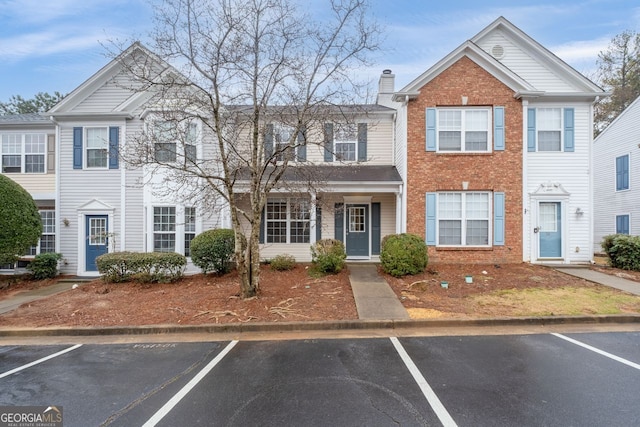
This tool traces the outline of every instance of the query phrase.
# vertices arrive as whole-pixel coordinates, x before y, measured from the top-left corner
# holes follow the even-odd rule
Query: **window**
[[[616,234],[630,234],[629,225],[629,215],[627,214],[625,215],[617,215],[616,218]]]
[[[282,124],[274,124],[273,129],[274,155],[274,159],[277,161],[283,161],[287,158],[290,162],[294,160],[294,150],[287,146],[298,143],[293,139],[294,128],[290,126]]]
[[[3,134],[1,139],[2,169],[2,173],[45,173],[46,139],[46,134]]]
[[[107,168],[109,156],[108,153],[109,147],[108,128],[104,127],[105,128],[86,128],[86,168]]]
[[[490,199],[489,193],[477,193],[439,193],[437,213],[438,221],[438,245],[459,246],[485,246],[489,244],[489,233]]]
[[[302,199],[271,199],[267,201],[265,211],[266,243],[310,243],[310,204],[308,200]]]
[[[616,191],[629,190],[629,155],[624,155],[616,158]]]
[[[153,125],[153,135],[155,160],[162,163],[171,162],[175,162],[179,159],[187,164],[197,161],[197,150],[198,128],[196,123],[192,122],[186,123],[182,123],[166,121],[156,121]]]
[[[334,151],[336,160],[347,161],[355,161],[356,157],[358,138],[358,129],[357,125],[352,123],[353,124],[343,124],[334,126]]]
[[[42,233],[40,240],[40,253],[44,253],[55,252],[55,235],[56,231],[55,222],[55,210],[41,210],[40,213],[42,221],[43,228]]]
[[[562,110],[559,108],[537,108],[537,123],[538,151],[561,151],[562,121],[561,116]]]
[[[196,234],[196,207],[185,207],[184,216],[184,255],[189,258],[190,254],[190,245],[192,241]]]
[[[175,252],[175,245],[176,237],[175,233],[176,225],[176,220],[175,207],[154,207],[154,215],[153,219],[154,229],[154,252]]]
[[[453,152],[485,152],[489,150],[490,128],[490,115],[488,109],[439,109],[438,114],[437,126],[438,128],[438,151]]]

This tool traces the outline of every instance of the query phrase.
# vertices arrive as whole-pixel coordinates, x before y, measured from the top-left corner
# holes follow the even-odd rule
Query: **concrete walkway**
[[[366,320],[401,320],[410,318],[408,313],[399,300],[394,292],[383,278],[378,275],[376,264],[356,264],[350,263],[348,266],[351,285],[354,296],[359,319]]]
[[[631,293],[636,295],[640,295],[640,283],[634,281],[603,273],[595,271],[585,267],[555,267],[556,270],[566,274],[585,279],[589,281],[614,288]]]
[[[70,290],[75,283],[79,285],[92,279],[85,278],[66,278],[52,285],[18,293],[7,299],[0,300],[0,314],[3,314],[18,308],[20,305],[47,297],[53,295]]]

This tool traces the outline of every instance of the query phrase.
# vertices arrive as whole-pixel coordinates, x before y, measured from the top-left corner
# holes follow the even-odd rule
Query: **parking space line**
[[[398,353],[420,388],[423,394],[440,420],[444,427],[457,427],[457,425],[428,383],[402,345],[396,337],[390,337],[390,339]]]
[[[634,368],[640,370],[640,364],[635,363],[610,353],[604,351],[597,348],[558,333],[552,333],[552,335],[572,343],[604,356]]]
[[[27,364],[11,370],[4,373],[0,374],[0,379],[8,376],[28,368],[44,362],[64,354],[74,350],[82,346],[82,344],[78,344],[61,351],[37,360],[33,362]]]
[[[159,422],[206,376],[230,351],[239,341],[237,340],[233,340],[210,362],[160,409],[142,426],[145,427],[150,427],[154,426]]]

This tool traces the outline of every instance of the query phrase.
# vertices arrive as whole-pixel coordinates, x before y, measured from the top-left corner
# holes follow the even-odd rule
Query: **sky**
[[[371,0],[371,12],[384,29],[384,38],[381,49],[374,58],[375,66],[366,71],[375,82],[382,69],[391,69],[396,76],[396,90],[403,87],[461,44],[471,38],[498,17],[503,16],[545,47],[576,69],[589,77],[595,77],[598,53],[606,49],[613,37],[625,30],[640,31],[640,3],[636,0],[587,0],[583,1],[543,0],[532,1],[524,0]],[[69,93],[109,62],[108,50],[111,42],[139,40],[150,47],[148,35],[153,27],[153,9],[148,0],[0,0],[0,102],[6,102],[13,94],[29,99],[39,92],[54,92]],[[324,0],[308,0],[310,12]]]

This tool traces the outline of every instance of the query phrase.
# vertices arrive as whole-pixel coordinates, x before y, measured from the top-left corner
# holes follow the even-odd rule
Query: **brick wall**
[[[462,191],[462,181],[468,182],[468,190],[505,192],[505,245],[479,249],[467,248],[458,249],[429,247],[430,262],[499,263],[522,262],[522,123],[522,106],[520,101],[513,98],[513,91],[468,58],[463,57],[423,87],[417,98],[408,103],[408,157],[407,200],[408,206],[407,231],[425,237],[425,193],[440,191]],[[462,95],[468,98],[467,106],[505,106],[505,150],[479,154],[445,154],[425,151],[425,109],[429,107],[462,106]]]

